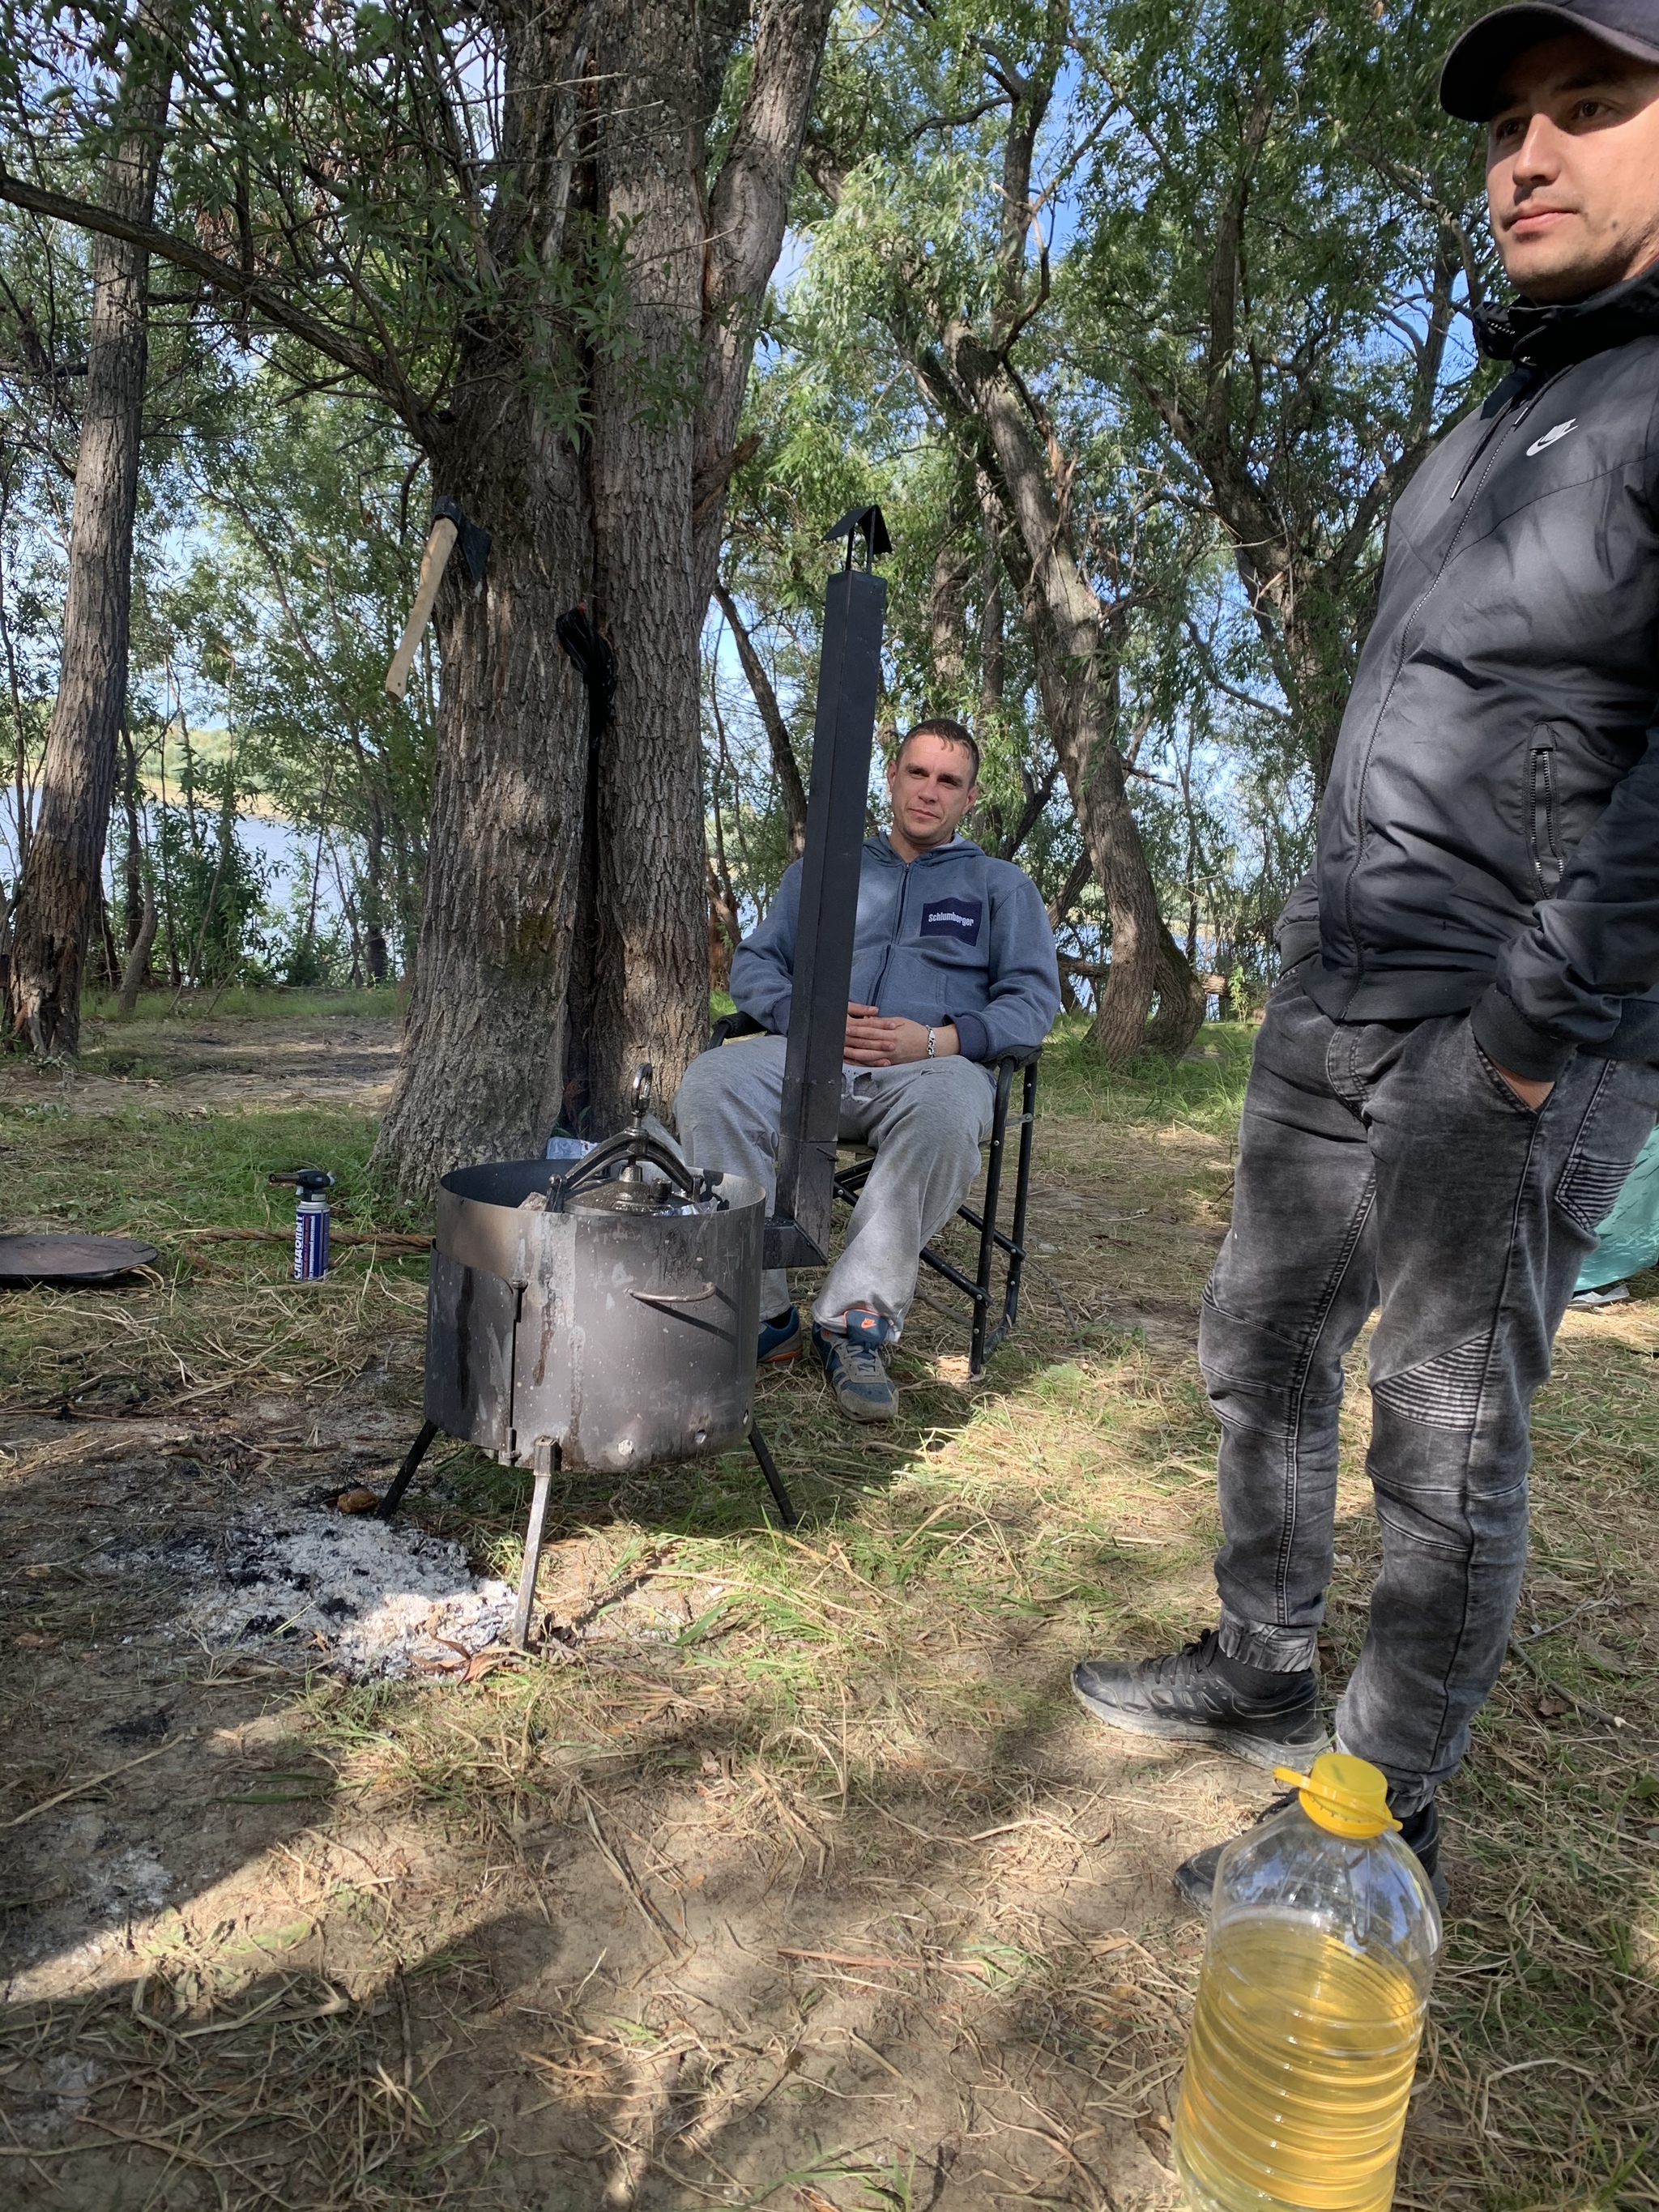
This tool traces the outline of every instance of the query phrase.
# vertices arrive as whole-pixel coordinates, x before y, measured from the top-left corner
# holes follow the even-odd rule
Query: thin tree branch
[[[225,296],[245,302],[275,325],[331,358],[392,401],[413,429],[423,427],[426,410],[404,382],[395,364],[299,307],[266,282],[152,224],[129,218],[82,199],[30,185],[0,167],[0,198],[30,212],[140,246],[156,258],[190,270]]]

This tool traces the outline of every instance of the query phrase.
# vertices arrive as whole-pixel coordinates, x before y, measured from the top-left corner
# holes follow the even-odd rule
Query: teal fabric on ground
[[[1659,1130],[1656,1130],[1638,1156],[1612,1211],[1599,1225],[1597,1246],[1583,1262],[1575,1291],[1601,1288],[1659,1264]]]

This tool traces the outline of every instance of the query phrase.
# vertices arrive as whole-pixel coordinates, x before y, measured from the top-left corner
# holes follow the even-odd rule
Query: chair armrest
[[[1012,1048],[995,1056],[994,1060],[984,1064],[999,1071],[1006,1067],[1018,1069],[1032,1066],[1039,1060],[1042,1047],[1040,1043],[1030,1047]]]
[[[762,1024],[752,1016],[739,1011],[717,1019],[711,1030],[708,1048],[717,1048],[733,1040],[768,1034]]]

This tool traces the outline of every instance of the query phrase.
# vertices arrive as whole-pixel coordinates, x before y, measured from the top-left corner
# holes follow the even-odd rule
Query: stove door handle
[[[629,1294],[637,1301],[651,1306],[674,1307],[693,1305],[720,1295],[715,1285],[705,1283],[697,1291],[682,1294],[649,1293],[633,1291]]]

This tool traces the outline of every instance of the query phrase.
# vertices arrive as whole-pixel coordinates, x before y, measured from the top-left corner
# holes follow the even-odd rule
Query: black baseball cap
[[[1497,112],[1499,84],[1510,64],[1528,47],[1544,40],[1574,33],[1586,33],[1621,53],[1659,67],[1659,0],[1521,0],[1521,4],[1504,5],[1479,19],[1454,45],[1443,65],[1439,88],[1440,103],[1446,112],[1462,119],[1485,123]]]

